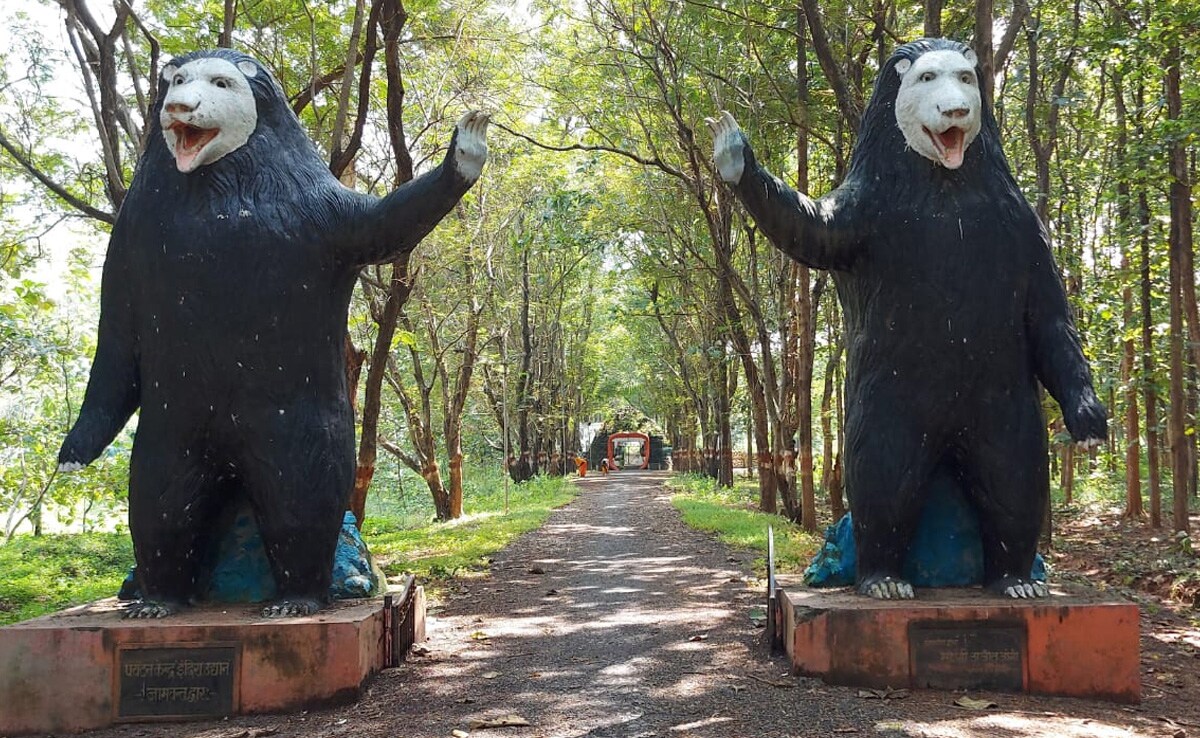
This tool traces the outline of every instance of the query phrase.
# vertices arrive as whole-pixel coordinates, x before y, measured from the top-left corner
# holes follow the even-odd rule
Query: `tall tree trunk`
[[[1135,321],[1132,288],[1132,275],[1128,243],[1133,232],[1132,195],[1127,173],[1131,171],[1128,147],[1128,124],[1124,90],[1125,82],[1121,74],[1116,74],[1112,77],[1117,126],[1117,149],[1122,172],[1117,184],[1117,235],[1121,250],[1121,272],[1124,282],[1122,290],[1122,316],[1124,337],[1122,341],[1121,381],[1124,389],[1125,415],[1124,427],[1125,443],[1125,476],[1126,498],[1125,517],[1138,520],[1144,516],[1142,500],[1140,470],[1140,434],[1137,384],[1136,379]]]
[[[232,35],[236,22],[236,0],[224,0],[224,8],[222,18],[222,30],[217,43],[218,47],[225,48],[232,48]]]
[[[926,38],[937,38],[942,36],[942,17],[943,0],[925,0],[924,5],[924,29],[923,33]]]
[[[1192,468],[1186,433],[1185,413],[1187,400],[1184,393],[1184,348],[1183,315],[1190,290],[1192,303],[1189,312],[1194,310],[1194,270],[1190,268],[1192,260],[1191,189],[1188,177],[1187,152],[1183,138],[1176,138],[1169,147],[1171,224],[1170,235],[1170,323],[1171,327],[1170,362],[1171,412],[1170,416],[1174,529],[1181,532],[1189,532],[1188,494],[1190,490]],[[1181,73],[1181,50],[1178,39],[1172,39],[1167,51],[1165,89],[1168,120],[1177,121],[1182,118]]]
[[[374,474],[378,451],[378,426],[382,403],[381,396],[386,368],[399,314],[412,289],[407,254],[390,264],[387,293],[381,306],[365,281],[360,280],[372,309],[372,316],[378,326],[378,333],[368,361],[367,379],[364,385],[360,436],[354,483],[348,505],[360,528],[364,520],[366,497]],[[399,39],[407,18],[400,0],[374,0],[367,24],[366,41],[359,87],[359,112],[350,142],[343,151],[340,134],[332,143],[331,150],[341,153],[333,158],[332,171],[339,177],[356,155],[366,121],[365,106],[372,62],[376,51],[376,22],[383,33],[385,62],[388,80],[386,96],[389,141],[397,166],[394,188],[413,179],[413,163],[404,134],[403,120],[404,88],[400,74]]]
[[[817,527],[814,480],[812,379],[815,349],[815,327],[810,272],[807,266],[797,264],[794,268],[795,311],[796,319],[794,330],[796,337],[797,353],[795,391],[801,513],[801,527],[808,532],[815,532]],[[808,192],[810,187],[808,147],[809,143],[807,51],[804,30],[806,18],[802,4],[797,10],[798,31],[796,35],[797,91],[801,125],[797,132],[796,150],[797,162],[797,187],[800,192]],[[877,27],[882,20],[880,10],[877,16]]]

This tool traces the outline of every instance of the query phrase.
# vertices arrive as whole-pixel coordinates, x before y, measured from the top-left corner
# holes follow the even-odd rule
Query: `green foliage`
[[[133,563],[132,543],[127,534],[90,533],[73,535],[19,536],[0,549],[0,625],[27,619],[75,605],[115,595]]]
[[[781,516],[762,513],[754,509],[757,497],[757,487],[745,480],[729,488],[719,487],[714,479],[696,474],[674,475],[666,484],[675,491],[671,503],[681,512],[686,523],[696,529],[716,533],[720,540],[734,547],[753,550],[760,555],[755,564],[756,569],[764,570],[768,546],[768,525],[774,530],[776,573],[799,573],[807,566],[822,544],[820,536],[806,533],[797,526]]]
[[[388,575],[410,572],[423,581],[439,586],[451,577],[466,576],[486,570],[492,554],[501,549],[518,536],[541,525],[553,509],[564,505],[574,497],[577,488],[565,478],[540,476],[520,485],[511,485],[509,489],[508,514],[504,513],[505,495],[503,484],[496,475],[485,485],[476,484],[464,492],[464,503],[470,510],[462,518],[444,523],[431,522],[411,527],[412,519],[368,517],[362,531],[369,547]]]

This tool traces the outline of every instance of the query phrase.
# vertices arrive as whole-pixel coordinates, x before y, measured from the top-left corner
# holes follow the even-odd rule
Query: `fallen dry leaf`
[[[522,717],[514,714],[510,714],[495,718],[481,719],[471,719],[468,724],[471,730],[486,728],[515,727],[530,726],[529,721]]]
[[[706,640],[708,638],[708,634],[699,634],[689,637],[689,642],[697,642]]]
[[[469,738],[469,732],[458,729],[451,730],[451,736],[454,738]]]
[[[984,699],[976,699],[964,696],[955,700],[953,703],[956,706],[974,710],[982,710],[998,708],[997,703]]]
[[[482,678],[487,679],[493,679],[501,675],[500,673],[495,671],[490,671],[482,674]]]

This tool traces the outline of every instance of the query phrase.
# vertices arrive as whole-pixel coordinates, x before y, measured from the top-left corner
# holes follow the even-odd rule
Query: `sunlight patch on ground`
[[[1149,636],[1163,643],[1176,644],[1185,643],[1197,649],[1200,649],[1200,629],[1194,628],[1187,628],[1175,627],[1177,628],[1166,629],[1150,633]]]
[[[925,738],[992,738],[1000,735],[1013,738],[1139,738],[1147,734],[1095,721],[1064,718],[1055,716],[1006,714],[1001,713],[982,717],[930,722],[887,721],[876,724],[875,728],[877,732],[901,731],[909,735]]]
[[[570,523],[568,524],[558,524],[546,526],[546,530],[554,535],[567,536],[601,535],[620,536],[628,537],[635,534],[632,528],[621,526],[598,526]]]
[[[676,732],[693,731],[706,727],[717,725],[724,723],[731,722],[733,718],[725,717],[717,717],[716,716],[705,719],[673,726],[669,729]]]

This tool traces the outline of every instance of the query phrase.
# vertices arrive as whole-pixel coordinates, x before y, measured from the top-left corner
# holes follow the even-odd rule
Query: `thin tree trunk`
[[[1142,357],[1140,378],[1145,414],[1147,468],[1149,492],[1150,524],[1154,529],[1162,526],[1161,462],[1161,441],[1158,431],[1158,399],[1155,384],[1156,373],[1153,334],[1154,321],[1153,316],[1150,243],[1152,222],[1149,202],[1144,183],[1139,183],[1137,202],[1137,224],[1139,232],[1140,266],[1141,353]],[[1139,80],[1135,95],[1135,134],[1138,140],[1145,140],[1145,131],[1142,112],[1145,108],[1145,84]],[[1139,154],[1139,169],[1144,170],[1146,166],[1145,155]]]
[[[815,532],[817,527],[813,461],[813,421],[812,382],[815,348],[815,329],[810,271],[807,266],[797,264],[795,268],[796,321],[795,328],[797,351],[795,390],[801,512],[801,526],[805,531]],[[797,76],[797,89],[802,125],[798,128],[796,145],[797,163],[797,189],[802,192],[809,192],[808,121],[808,96],[807,52],[803,27],[806,23],[805,14],[801,6],[796,13],[800,31],[796,34]]]
[[[987,104],[993,104],[994,82],[995,84],[994,67],[993,36],[994,10],[992,0],[975,0],[975,39],[974,48],[982,74],[980,84],[984,99]]]

